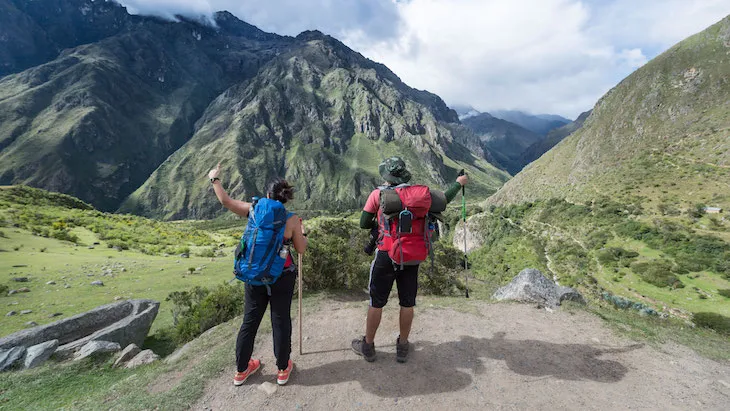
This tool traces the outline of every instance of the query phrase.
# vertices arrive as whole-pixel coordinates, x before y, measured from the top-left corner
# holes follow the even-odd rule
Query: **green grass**
[[[110,409],[134,410],[141,409],[188,409],[203,393],[206,385],[225,367],[231,363],[235,345],[235,333],[242,319],[236,318],[212,330],[205,337],[191,342],[191,349],[174,364],[157,363],[132,370],[110,368],[114,358],[68,363],[49,363],[36,369],[5,374],[0,381],[0,408],[7,409]],[[263,333],[270,331],[270,322],[265,318],[259,331]],[[184,371],[182,377],[177,373]]]
[[[476,277],[505,284],[524,268],[538,268],[548,276],[556,275],[561,284],[577,287],[585,293],[598,296],[603,290],[646,304],[661,312],[676,309],[683,311],[686,319],[694,312],[709,312],[730,316],[730,299],[720,295],[719,290],[730,289],[730,278],[727,271],[716,272],[713,267],[722,269],[730,244],[710,232],[695,233],[690,222],[683,223],[675,218],[658,219],[642,214],[638,208],[611,202],[599,203],[589,207],[553,200],[499,208],[477,216],[470,223],[470,227],[484,236],[483,247],[469,254]],[[638,271],[640,264],[648,264],[656,268],[669,263],[672,273],[654,272],[676,276],[684,288],[651,285]],[[607,249],[621,249],[638,254],[636,257],[612,260],[605,257]],[[625,214],[627,209],[634,209],[636,215]],[[691,267],[690,272],[682,271],[683,266]],[[696,260],[698,264],[686,264],[691,260]]]
[[[129,250],[120,252],[106,247],[103,241],[93,249],[67,242],[35,236],[24,230],[4,228],[7,239],[3,239],[2,248],[8,250],[0,253],[0,283],[7,284],[11,289],[25,287],[31,288],[30,292],[0,297],[0,304],[6,308],[2,315],[9,311],[34,310],[31,314],[4,317],[0,325],[0,336],[26,328],[25,323],[31,321],[42,324],[58,320],[47,316],[56,313],[63,313],[63,318],[86,311],[100,305],[114,302],[116,296],[122,299],[137,298],[154,299],[162,302],[159,313],[153,326],[155,330],[171,324],[170,305],[164,300],[171,291],[188,289],[194,286],[213,286],[231,279],[232,259],[229,248],[225,248],[226,256],[215,259],[196,257],[192,254],[190,258],[151,256]],[[201,272],[191,275],[187,272],[188,268],[206,266]],[[12,282],[13,277],[28,277],[32,280],[26,283]],[[102,276],[104,266],[112,268],[113,276]],[[104,287],[90,286],[91,281],[102,280]],[[49,281],[55,281],[56,285],[45,285]],[[64,288],[65,283],[72,287]],[[21,247],[15,252],[14,247]],[[121,267],[127,269],[123,273]]]
[[[633,311],[620,310],[598,305],[593,305],[586,310],[603,319],[613,330],[619,334],[636,341],[645,341],[659,348],[663,344],[672,342],[686,346],[703,356],[711,359],[723,361],[730,361],[730,345],[726,336],[714,331],[693,326],[684,321],[676,319],[664,319],[648,316],[643,316]],[[582,310],[582,307],[573,307],[572,309]]]

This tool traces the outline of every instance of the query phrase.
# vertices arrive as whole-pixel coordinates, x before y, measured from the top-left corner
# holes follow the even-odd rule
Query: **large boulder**
[[[482,228],[488,221],[489,217],[487,214],[478,214],[467,218],[466,224],[466,253],[470,252],[479,248],[485,243],[487,235]],[[452,245],[459,250],[464,251],[465,246],[464,223],[460,220],[454,230]]]
[[[568,300],[585,303],[583,296],[575,289],[568,287],[559,286],[547,278],[538,269],[524,269],[507,285],[498,289],[492,297],[498,300],[513,300],[523,302],[530,302],[539,303],[549,307],[555,307],[561,304],[562,301]]]
[[[26,369],[35,367],[43,363],[51,357],[56,350],[59,344],[59,340],[51,340],[28,348],[25,357],[24,366]]]
[[[0,372],[9,370],[14,368],[18,364],[20,363],[26,353],[25,347],[21,346],[19,347],[14,347],[7,349],[0,349]]]
[[[157,314],[159,307],[159,302],[151,300],[127,300],[98,307],[90,311],[52,323],[17,332],[6,337],[0,338],[0,349],[7,349],[20,346],[29,347],[53,340],[58,340],[60,345],[56,353],[61,357],[69,356],[91,341],[99,340],[113,342],[125,347],[133,342],[141,347]]]

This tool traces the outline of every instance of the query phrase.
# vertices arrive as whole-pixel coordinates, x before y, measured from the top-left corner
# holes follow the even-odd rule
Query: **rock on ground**
[[[159,307],[159,302],[151,300],[128,300],[98,307],[90,311],[48,324],[15,333],[0,339],[0,349],[6,349],[17,346],[31,346],[55,339],[59,340],[60,346],[57,353],[60,357],[69,357],[87,343],[94,340],[115,342],[124,348],[131,343],[142,345],[157,314]]]
[[[524,302],[536,302],[553,308],[559,305],[564,300],[570,300],[580,302],[585,302],[582,296],[578,291],[569,287],[559,286],[547,278],[538,269],[524,269],[507,285],[498,289],[493,296],[496,300],[512,300]]]
[[[136,344],[132,343],[127,346],[120,354],[114,364],[114,367],[119,367],[124,363],[130,360],[140,353],[141,350]]]
[[[27,349],[24,365],[26,369],[35,367],[45,362],[53,355],[59,344],[59,340],[54,340],[35,345]]]
[[[135,368],[142,365],[149,364],[155,361],[159,360],[160,357],[151,350],[144,350],[139,353],[126,364],[125,368]]]
[[[74,360],[79,360],[98,354],[113,352],[118,351],[122,348],[120,346],[118,343],[106,341],[91,341],[82,347],[74,356]]]
[[[0,350],[0,372],[9,370],[16,366],[23,358],[26,353],[26,348],[22,346],[17,347],[13,347],[9,349]]]

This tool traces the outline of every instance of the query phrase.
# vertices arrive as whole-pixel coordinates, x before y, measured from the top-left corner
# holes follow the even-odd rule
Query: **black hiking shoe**
[[[376,357],[374,343],[367,344],[364,335],[361,339],[356,339],[352,341],[352,348],[355,353],[361,356],[363,356],[366,361],[371,362],[375,361]]]
[[[405,363],[407,361],[410,345],[408,342],[401,344],[400,341],[400,337],[398,337],[396,343],[396,358],[397,362],[401,363]]]

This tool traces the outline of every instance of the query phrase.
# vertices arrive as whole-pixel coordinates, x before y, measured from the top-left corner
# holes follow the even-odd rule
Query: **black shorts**
[[[387,303],[394,282],[394,280],[397,284],[400,307],[415,307],[418,284],[418,265],[404,266],[402,270],[399,265],[394,265],[387,252],[382,251],[378,251],[374,260],[371,266],[369,287],[370,297],[370,306],[376,308],[383,308]]]

